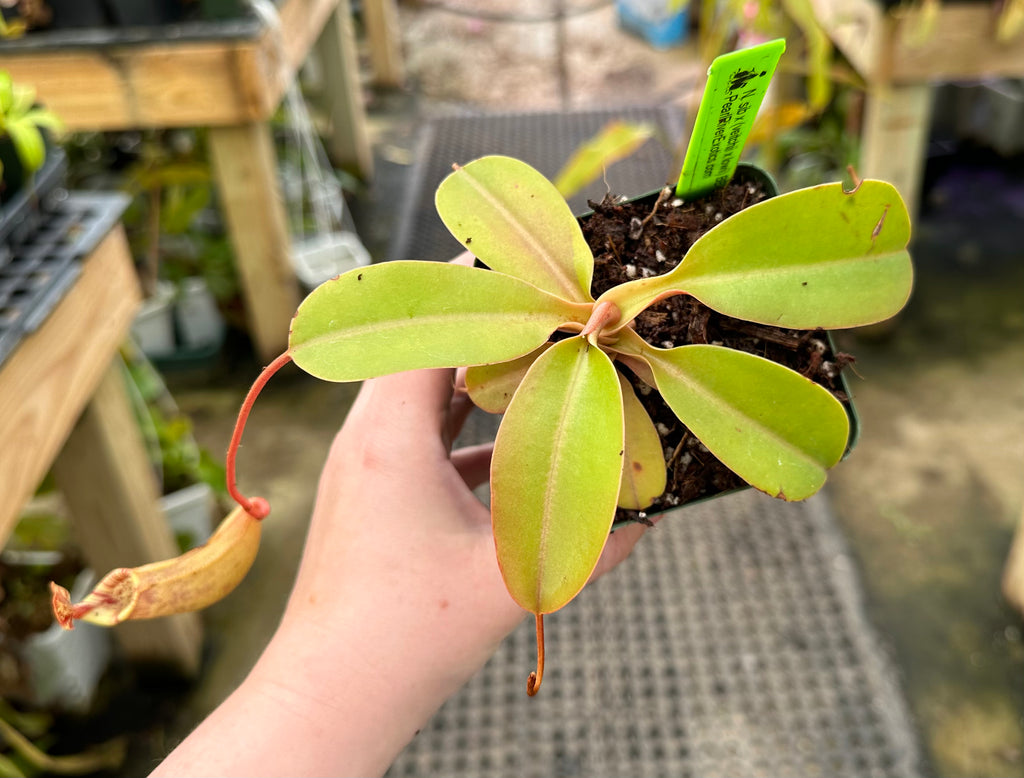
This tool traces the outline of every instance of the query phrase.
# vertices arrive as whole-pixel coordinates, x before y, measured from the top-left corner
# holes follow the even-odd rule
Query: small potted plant
[[[62,150],[50,142],[50,134],[60,129],[60,121],[54,113],[36,104],[34,89],[14,84],[7,71],[0,71],[0,267],[11,259],[14,245],[25,240],[37,230],[43,218],[46,199],[64,179],[66,161]]]
[[[753,487],[790,501],[814,494],[848,447],[848,412],[831,392],[803,375],[766,358],[714,343],[648,343],[638,333],[638,322],[662,300],[691,297],[719,314],[769,327],[803,330],[852,327],[888,319],[904,305],[911,287],[908,213],[897,191],[882,181],[862,181],[850,192],[838,182],[771,197],[728,216],[694,241],[683,256],[663,256],[665,273],[637,276],[594,293],[594,253],[562,196],[541,174],[519,160],[494,155],[457,168],[437,189],[436,207],[451,232],[490,269],[443,263],[399,261],[355,269],[319,286],[302,302],[292,323],[289,350],[264,370],[244,404],[228,457],[228,488],[240,505],[201,550],[177,560],[115,573],[77,605],[55,588],[55,610],[64,625],[80,618],[108,624],[203,605],[243,576],[258,543],[260,521],[270,509],[263,500],[242,497],[234,483],[233,457],[252,401],[272,374],[289,361],[327,381],[355,381],[416,368],[468,367],[468,391],[481,406],[505,413],[496,439],[491,472],[491,505],[498,560],[512,598],[536,615],[541,653],[543,615],[561,608],[579,592],[592,572],[620,508],[644,510],[666,484],[666,457],[657,428],[636,394],[656,392],[702,446]],[[680,208],[669,188],[649,202],[648,225],[669,218],[660,211]],[[643,237],[644,220],[631,217],[622,230]],[[527,690],[537,691],[543,654]],[[630,257],[617,257],[629,277]],[[705,212],[714,201],[690,203]]]
[[[5,212],[12,209],[18,200],[27,200],[24,190],[32,181],[33,175],[42,168],[47,158],[48,146],[47,137],[49,133],[60,131],[60,121],[55,114],[36,103],[36,93],[33,88],[13,83],[7,71],[0,71],[0,202]]]

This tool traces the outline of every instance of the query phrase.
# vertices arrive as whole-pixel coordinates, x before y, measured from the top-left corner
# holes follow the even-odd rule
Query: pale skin
[[[380,775],[448,697],[473,677],[525,615],[505,590],[496,561],[488,511],[470,490],[488,479],[490,445],[451,451],[451,444],[471,406],[452,370],[423,370],[367,381],[332,447],[323,470],[306,547],[292,595],[276,634],[246,680],[154,771],[153,775]],[[603,574],[626,558],[646,528],[634,524],[612,534],[593,577]]]

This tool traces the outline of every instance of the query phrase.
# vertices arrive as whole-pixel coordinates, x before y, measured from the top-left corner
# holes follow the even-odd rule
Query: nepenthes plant
[[[538,665],[528,682],[528,693],[536,693],[543,675],[543,616],[565,606],[584,587],[602,552],[618,507],[642,510],[665,489],[665,459],[654,424],[639,402],[627,373],[659,393],[678,418],[709,450],[751,486],[785,500],[801,500],[817,492],[847,447],[849,415],[829,391],[787,367],[753,354],[707,343],[662,348],[644,341],[631,326],[639,314],[667,297],[689,294],[719,313],[761,324],[798,329],[855,327],[885,320],[902,309],[912,286],[907,209],[893,185],[865,179],[850,192],[837,182],[769,198],[729,217],[699,238],[669,273],[622,283],[595,297],[590,290],[595,261],[574,215],[555,187],[529,164],[495,155],[458,166],[436,191],[436,208],[450,232],[487,267],[419,261],[394,261],[352,270],[319,286],[300,304],[292,323],[288,350],[263,371],[245,400],[228,453],[228,488],[239,505],[205,546],[168,562],[111,572],[83,602],[71,604],[66,592],[54,586],[54,609],[61,623],[70,627],[76,618],[106,624],[204,607],[230,590],[244,575],[257,551],[260,523],[270,510],[265,500],[245,497],[236,489],[234,459],[248,412],[266,381],[288,361],[327,381],[359,381],[410,369],[466,367],[469,396],[483,409],[504,414],[495,440],[490,477],[492,523],[499,566],[512,599],[537,618]]]

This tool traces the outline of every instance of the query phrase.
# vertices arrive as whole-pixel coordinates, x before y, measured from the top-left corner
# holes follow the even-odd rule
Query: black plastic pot
[[[200,0],[199,4],[200,8],[200,17],[204,20],[225,20],[238,18],[244,15],[244,9],[242,0]]]
[[[769,173],[756,165],[745,163],[740,163],[734,176],[733,181],[755,184],[766,191],[770,198],[779,194],[777,183]],[[844,458],[849,455],[859,438],[859,418],[851,399],[843,403],[850,421],[850,433]],[[653,516],[684,505],[690,505],[751,487],[740,488],[707,495],[698,499],[688,501],[678,505],[644,512],[646,516]],[[628,202],[642,202],[646,200],[653,206],[662,190],[656,189],[650,192],[629,199]],[[844,374],[840,374],[839,383],[843,392],[848,398],[852,396]],[[631,523],[632,519],[616,520],[613,529]],[[831,352],[836,351],[831,335],[826,333],[828,346]],[[592,215],[592,211],[577,217],[582,221]]]
[[[183,10],[181,0],[105,0],[107,11],[112,25],[124,27],[154,26],[178,21],[182,18]]]
[[[47,0],[54,16],[50,24],[50,29],[72,29],[102,27],[109,23],[109,18],[103,0]]]

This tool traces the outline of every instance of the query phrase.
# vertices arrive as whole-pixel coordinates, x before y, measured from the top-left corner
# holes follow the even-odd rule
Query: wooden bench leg
[[[363,4],[363,16],[368,42],[373,82],[380,86],[397,88],[402,86],[404,81],[404,70],[399,35],[398,13],[395,0],[365,0]]]
[[[107,371],[55,461],[54,474],[67,503],[80,545],[87,560],[100,577],[116,567],[131,567],[172,557],[179,553],[171,531],[159,506],[156,482],[126,390],[118,359]],[[194,674],[199,666],[202,635],[199,615],[193,613],[149,621],[124,623],[114,629],[129,659],[170,665],[185,674]]]
[[[934,89],[927,84],[875,86],[868,93],[861,139],[860,175],[864,178],[882,179],[895,185],[904,199],[912,219],[917,217]]]
[[[209,139],[211,156],[222,207],[231,237],[246,304],[250,329],[257,355],[266,363],[286,349],[290,322],[299,301],[299,289],[290,260],[290,240],[284,205],[278,184],[276,160],[269,129],[263,122],[244,125],[209,128]]]
[[[372,177],[373,161],[359,79],[359,66],[349,0],[340,0],[324,27],[317,43],[317,49],[324,71],[326,107],[331,121],[331,135],[328,141],[328,151],[335,164],[346,167],[366,181]]]

